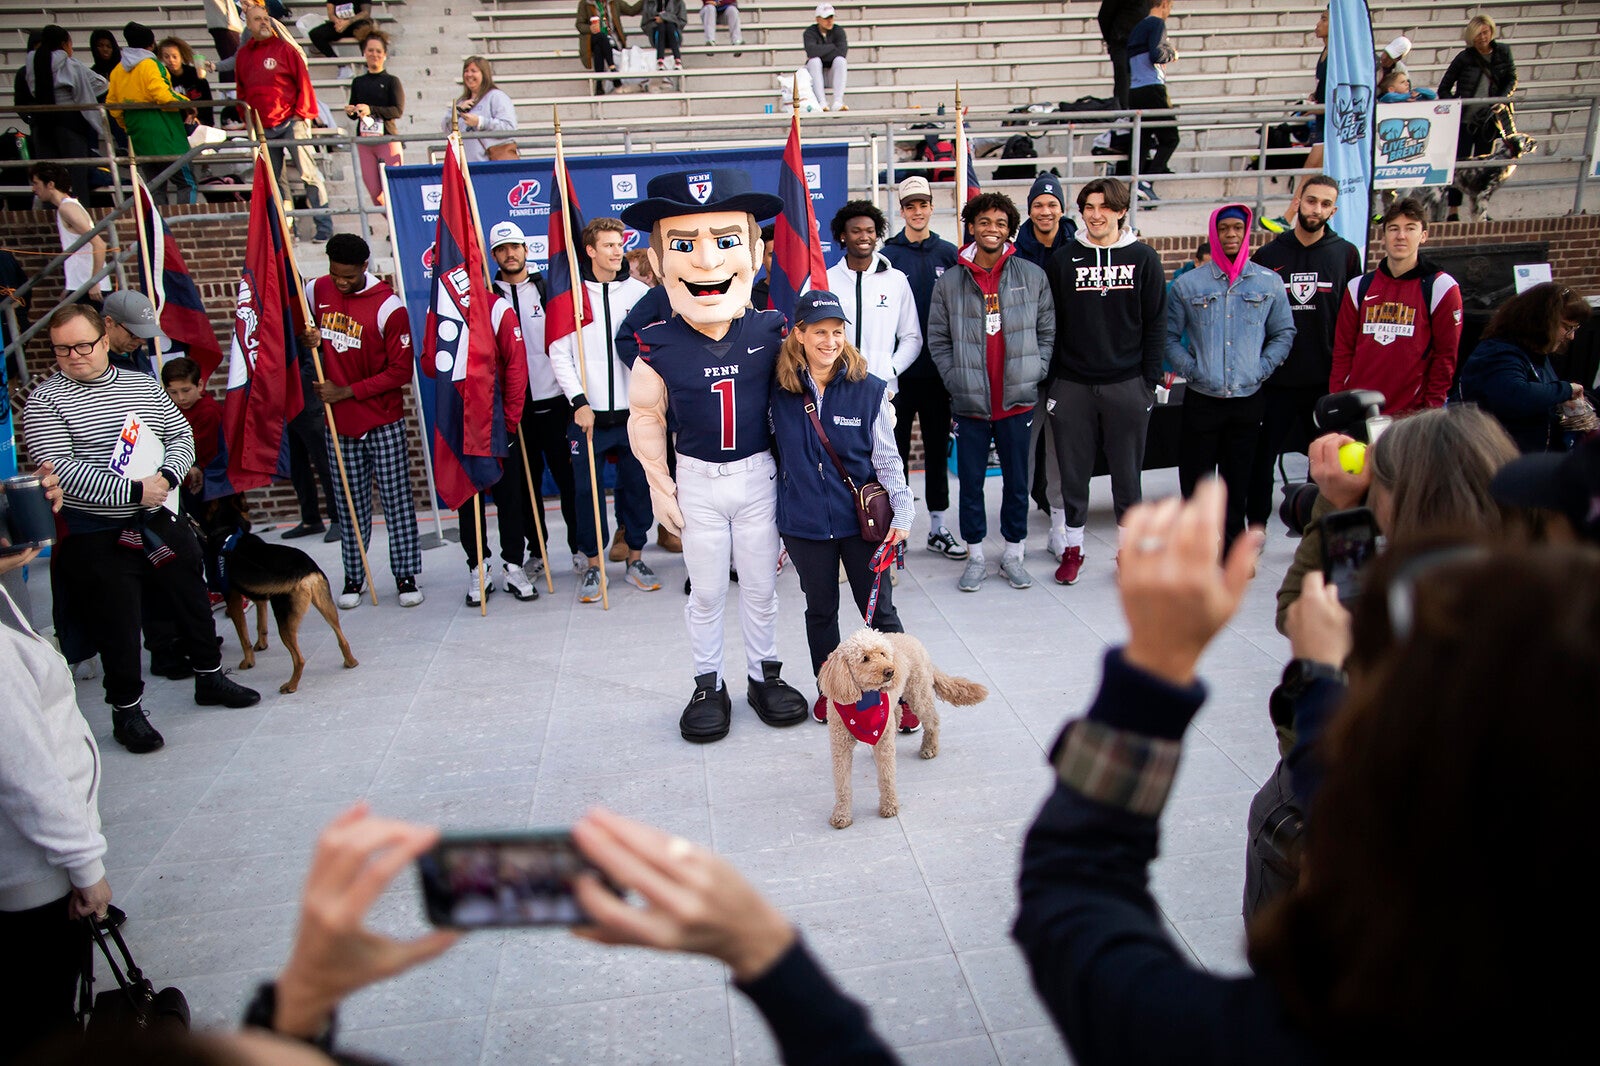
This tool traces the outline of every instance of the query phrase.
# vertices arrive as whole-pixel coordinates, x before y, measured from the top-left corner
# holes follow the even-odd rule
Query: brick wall
[[[1437,223],[1430,227],[1429,247],[1453,248],[1532,241],[1548,242],[1555,279],[1586,295],[1600,294],[1600,216],[1584,216],[1473,223]],[[219,337],[226,339],[231,333],[236,284],[245,249],[245,222],[206,218],[223,208],[206,205],[167,208],[164,213],[181,245]],[[0,224],[7,246],[22,251],[54,254],[59,248],[53,215],[46,212],[0,212]],[[413,482],[419,511],[429,506],[415,409],[409,391],[405,399],[411,444]],[[287,518],[295,513],[294,496],[286,484],[254,494],[253,504],[260,515]],[[1160,254],[1168,274],[1190,256],[1201,236],[1150,238],[1149,242]],[[48,372],[54,365],[41,338],[27,352],[28,379]],[[61,297],[61,284],[53,278],[35,291],[34,307],[43,311]],[[913,466],[922,464],[920,434],[913,435]],[[212,390],[220,398],[225,383],[225,372],[213,378]],[[1380,254],[1375,236],[1369,246],[1369,265],[1376,263]],[[42,264],[46,258],[20,256],[25,264]],[[1255,247],[1264,242],[1264,233],[1252,236]]]
[[[218,219],[210,217],[245,205],[169,205],[161,212],[180,246],[222,346],[225,361],[209,382],[212,394],[221,402],[226,388],[227,354],[232,329],[238,279],[243,265],[246,243],[246,222],[242,219]],[[48,211],[16,212],[0,212],[0,232],[5,233],[5,246],[25,254],[17,256],[26,269],[43,267],[60,249],[54,214]],[[287,482],[251,493],[252,509],[263,518],[291,518],[298,515],[295,495]],[[405,402],[408,423],[411,428],[411,461],[415,499],[420,513],[429,504],[414,402],[408,389]],[[55,368],[44,331],[39,332],[26,352],[25,383],[40,380]],[[44,314],[63,296],[63,286],[58,272],[33,290],[35,317]],[[13,402],[17,417],[18,447],[22,451],[22,387],[13,383]],[[124,239],[134,232],[131,224],[118,228]],[[372,494],[374,510],[382,513],[376,491]],[[137,274],[137,267],[129,270],[130,278]],[[98,219],[104,210],[92,212]]]

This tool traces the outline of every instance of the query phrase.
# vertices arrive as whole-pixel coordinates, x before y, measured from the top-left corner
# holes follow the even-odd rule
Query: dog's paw
[[[897,816],[899,812],[898,803],[880,803],[879,810],[880,817],[887,818],[892,818]]]
[[[925,760],[935,758],[938,754],[938,746],[936,742],[931,742],[931,738],[926,738],[920,748],[919,753],[920,757]]]
[[[268,646],[268,639],[264,636],[260,636],[253,646],[254,650],[259,651],[267,650]]]
[[[297,685],[291,682],[286,682],[280,686],[278,690],[281,694],[291,694],[297,691]]]
[[[253,654],[247,654],[245,658],[239,663],[238,669],[243,670],[253,669],[255,663]]]
[[[853,822],[853,818],[851,812],[847,809],[836,807],[832,815],[829,820],[829,824],[836,829],[841,829],[849,827]]]

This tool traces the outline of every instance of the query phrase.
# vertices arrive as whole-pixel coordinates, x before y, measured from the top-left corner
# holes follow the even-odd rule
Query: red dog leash
[[[864,621],[870,628],[877,606],[881,583],[884,574],[892,566],[904,570],[904,540],[891,545],[887,543],[880,544],[871,561],[871,567],[874,572],[872,588],[864,615]]]

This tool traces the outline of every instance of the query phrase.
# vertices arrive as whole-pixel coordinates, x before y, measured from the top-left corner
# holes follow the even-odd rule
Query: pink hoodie
[[[1209,223],[1209,237],[1213,263],[1218,267],[1227,278],[1230,286],[1236,282],[1249,258],[1249,236],[1253,218],[1251,210],[1248,205],[1241,203],[1227,203],[1218,207],[1211,216]],[[1218,236],[1217,225],[1218,216],[1224,211],[1232,208],[1241,209],[1244,215],[1245,231],[1245,240],[1234,259],[1230,261],[1221,252],[1222,245]]]

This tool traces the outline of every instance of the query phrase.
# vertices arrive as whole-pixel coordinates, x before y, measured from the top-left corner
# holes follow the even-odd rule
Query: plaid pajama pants
[[[376,480],[388,528],[388,547],[391,572],[397,581],[421,572],[421,556],[415,509],[409,477],[409,460],[405,424],[404,420],[375,428],[357,439],[340,434],[339,443],[356,511],[356,522],[351,522],[342,486],[336,496],[341,536],[341,555],[346,582],[365,583],[358,546],[353,535],[358,528],[362,544],[371,546],[372,484]],[[330,460],[334,454],[331,432],[324,429]]]

